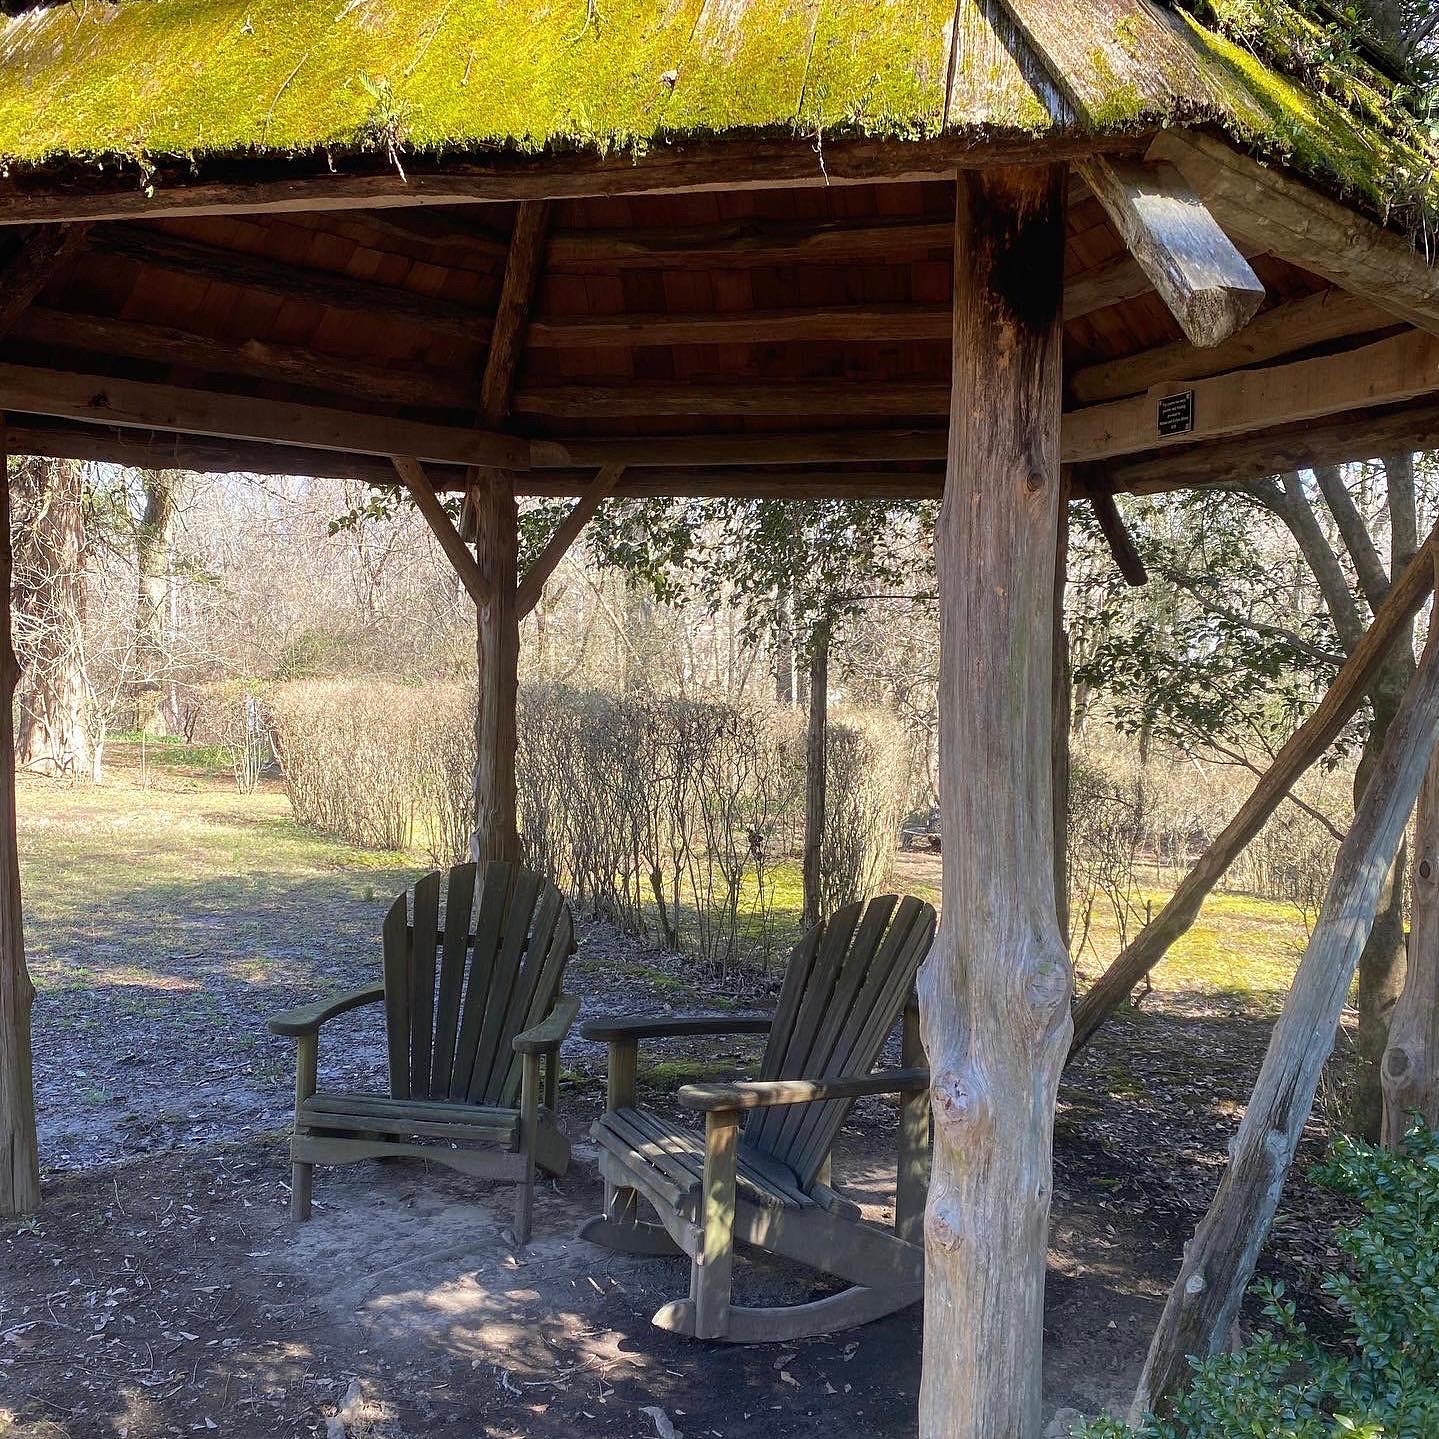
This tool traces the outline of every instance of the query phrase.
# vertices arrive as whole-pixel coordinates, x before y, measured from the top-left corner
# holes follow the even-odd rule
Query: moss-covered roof
[[[402,163],[406,153],[641,149],[685,138],[734,134],[908,139],[1138,130],[1164,124],[1209,124],[1376,208],[1432,194],[1435,168],[1381,73],[1331,41],[1330,29],[1285,0],[983,0],[500,0],[90,0],[36,6],[0,22],[0,160],[10,172],[78,162],[150,165],[243,156],[372,150]]]

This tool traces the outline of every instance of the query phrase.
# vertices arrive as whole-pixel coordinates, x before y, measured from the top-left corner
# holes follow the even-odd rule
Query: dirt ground
[[[725,1347],[686,1341],[652,1328],[648,1315],[687,1289],[683,1262],[619,1257],[572,1237],[601,1194],[586,1130],[603,1102],[603,1048],[575,1039],[565,1048],[561,1106],[576,1153],[571,1175],[541,1191],[533,1242],[518,1254],[504,1241],[513,1191],[407,1160],[318,1171],[312,1223],[294,1227],[287,1218],[291,1046],[264,1031],[268,1013],[374,977],[382,908],[413,870],[301,835],[272,795],[241,807],[210,783],[185,775],[148,781],[144,804],[129,818],[103,795],[55,790],[22,795],[30,947],[37,980],[36,1070],[47,1201],[37,1218],[0,1229],[0,1437],[38,1439],[216,1433],[237,1438],[593,1435],[760,1439],[845,1432],[849,1439],[899,1439],[914,1433],[921,1327],[919,1308],[838,1336],[786,1346]],[[1183,1242],[1207,1203],[1269,1031],[1264,1009],[1224,993],[1162,989],[1108,1029],[1065,1076],[1057,1128],[1055,1196],[1046,1305],[1045,1415],[1125,1403]],[[765,982],[703,985],[685,963],[590,924],[570,974],[587,1013],[763,1005]],[[1314,1288],[1335,1257],[1324,1241],[1334,1204],[1296,1178],[1264,1263],[1324,1322]],[[872,1099],[855,1108],[835,1163],[839,1185],[881,1219],[892,1201],[893,1107]],[[669,1041],[645,1051],[641,1096],[657,1108],[690,1076],[744,1073],[758,1056],[751,1040],[700,1051]],[[324,1034],[322,1083],[382,1084],[384,1038],[374,1015],[350,1015]],[[742,1261],[736,1281],[740,1301],[778,1303],[813,1293],[811,1275]],[[906,855],[900,884],[937,884],[938,857]],[[1317,1121],[1305,1143],[1314,1158],[1325,1137]]]

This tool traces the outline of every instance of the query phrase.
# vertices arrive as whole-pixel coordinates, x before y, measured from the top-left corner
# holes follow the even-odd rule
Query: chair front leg
[[[694,1306],[696,1337],[717,1339],[726,1333],[730,1306],[736,1196],[737,1149],[740,1115],[735,1109],[707,1112],[701,1222],[701,1247],[693,1259],[691,1277],[691,1300]]]
[[[517,1195],[514,1231],[517,1244],[522,1246],[528,1242],[531,1230],[535,1176],[535,1152],[538,1134],[538,1117],[541,1085],[540,1055],[526,1052],[522,1057],[520,1136],[520,1150],[522,1162],[522,1174]]]
[[[318,1030],[296,1036],[296,1103],[293,1145],[299,1137],[301,1108],[306,1101],[315,1094],[317,1088]],[[292,1218],[298,1222],[310,1219],[313,1170],[313,1163],[296,1161],[292,1153],[292,1177],[291,1208]]]

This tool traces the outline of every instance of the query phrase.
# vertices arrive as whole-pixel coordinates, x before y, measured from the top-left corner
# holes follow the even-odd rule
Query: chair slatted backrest
[[[492,862],[478,867],[472,862],[423,876],[414,886],[412,910],[406,893],[396,898],[383,925],[385,1000],[391,1091],[395,1098],[436,1099],[511,1107],[518,1102],[521,1063],[511,1047],[514,1036],[546,1017],[560,992],[565,966],[574,948],[574,926],[568,906],[555,885],[516,864]]]
[[[790,957],[760,1073],[760,1078],[822,1080],[870,1073],[911,992],[915,975],[933,940],[936,922],[934,907],[913,897],[884,896],[847,905],[803,936]],[[843,1123],[850,1100],[757,1109],[746,1120],[746,1142],[790,1166],[806,1188],[814,1181]]]

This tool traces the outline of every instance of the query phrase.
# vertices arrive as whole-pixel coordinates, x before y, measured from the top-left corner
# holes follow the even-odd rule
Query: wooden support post
[[[496,860],[517,861],[520,857],[517,817],[516,766],[519,627],[516,606],[518,523],[512,476],[506,471],[476,470],[470,494],[475,526],[476,559],[483,597],[477,608],[478,700],[476,718],[476,760],[474,778],[475,830],[471,840],[471,857],[478,861]]]
[[[1075,1011],[1071,1058],[1085,1046],[1105,1020],[1125,1002],[1130,993],[1196,919],[1205,898],[1288,793],[1299,777],[1322,755],[1361,705],[1371,682],[1387,658],[1395,636],[1401,633],[1433,590],[1435,556],[1439,551],[1438,527],[1383,600],[1370,627],[1346,661],[1320,703],[1280,751],[1243,806],[1184,877],[1168,901],[1083,996]]]
[[[1060,368],[1064,171],[1039,167],[963,173],[957,183],[953,397],[946,492],[938,532],[941,609],[941,799],[945,844],[942,926],[919,983],[924,1046],[931,1063],[935,1143],[926,1224],[925,1335],[919,1430],[922,1439],[1038,1439],[1043,1303],[1055,1096],[1069,1036],[1070,964],[1056,921],[1051,783],[1052,619],[1060,477]]]
[[[1399,1149],[1410,1122],[1410,1111],[1417,1110],[1431,1127],[1439,1127],[1439,759],[1436,755],[1426,777],[1417,807],[1412,872],[1411,922],[1408,943],[1408,964],[1404,988],[1392,1015],[1387,1046],[1380,1066],[1384,1103],[1383,1142],[1390,1149]]]
[[[1381,757],[1338,854],[1323,908],[1275,1027],[1248,1106],[1231,1147],[1231,1160],[1212,1203],[1189,1245],[1154,1336],[1135,1398],[1136,1415],[1161,1403],[1189,1376],[1188,1356],[1215,1354],[1226,1346],[1271,1223],[1337,1029],[1359,956],[1375,916],[1380,890],[1402,838],[1439,735],[1439,633],[1435,631],[1389,732]]]
[[[0,1215],[10,1216],[33,1211],[40,1203],[38,1153],[32,1072],[31,1011],[35,992],[26,965],[18,862],[13,705],[18,669],[11,640],[11,590],[12,568],[10,500],[7,458],[0,450],[0,466],[5,472],[0,494]]]
[[[296,1116],[306,1101],[316,1094],[318,1061],[318,1031],[296,1036]],[[292,1159],[291,1212],[293,1220],[304,1221],[310,1219],[314,1163]]]

